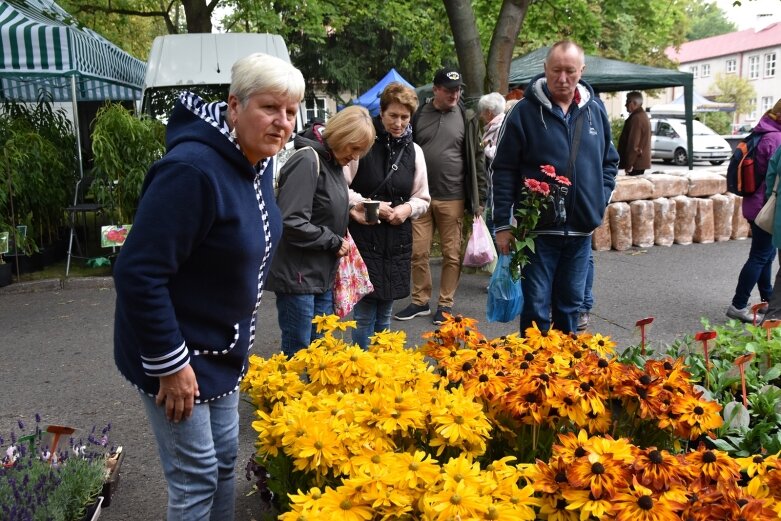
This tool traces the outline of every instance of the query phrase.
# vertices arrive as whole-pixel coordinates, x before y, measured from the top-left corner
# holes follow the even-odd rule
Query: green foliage
[[[752,108],[750,101],[757,96],[752,83],[746,79],[734,74],[723,74],[719,73],[714,77],[713,87],[717,93],[716,101],[734,103],[736,108],[735,115],[744,114],[751,112]]]
[[[114,222],[121,224],[131,223],[136,210],[144,178],[148,169],[164,152],[164,127],[160,122],[146,117],[138,118],[119,104],[107,104],[99,110],[93,124],[92,137],[92,146],[94,157],[94,180],[91,190],[98,202],[112,209]]]
[[[619,117],[611,119],[611,134],[613,144],[616,148],[618,145],[618,141],[622,131],[625,123],[625,119]]]
[[[728,20],[725,13],[716,3],[702,0],[694,0],[691,4],[686,7],[685,11],[691,23],[686,33],[686,40],[691,41],[710,37],[737,31],[736,24]]]
[[[725,112],[718,111],[716,112],[709,112],[699,113],[697,116],[701,122],[713,130],[718,134],[726,135],[731,134],[731,116]]]
[[[582,45],[587,53],[652,66],[673,67],[664,52],[666,46],[682,44],[686,19],[683,1],[659,2],[652,0],[607,0],[599,2],[590,2],[586,0],[552,0],[544,2],[532,2],[515,48],[520,55],[563,38],[571,39]]]
[[[62,109],[54,111],[50,100],[43,97],[35,104],[13,103],[4,103],[0,119],[0,145],[2,149],[2,164],[0,200],[0,231],[8,231],[18,225],[28,226],[27,238],[14,237],[17,249],[28,254],[37,250],[36,244],[48,244],[58,237],[59,229],[65,225],[66,219],[64,209],[69,203],[78,174],[78,162],[75,137],[70,122]]]

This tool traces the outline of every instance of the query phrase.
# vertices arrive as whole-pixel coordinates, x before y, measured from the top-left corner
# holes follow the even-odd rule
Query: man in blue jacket
[[[521,200],[525,179],[547,180],[540,167],[552,164],[558,175],[567,177],[571,184],[563,198],[564,213],[556,202],[549,204],[536,226],[535,252],[529,254],[530,262],[522,270],[524,302],[520,319],[521,334],[534,323],[544,332],[553,327],[568,333],[577,331],[578,310],[583,300],[592,232],[601,222],[614,187],[619,156],[611,141],[611,129],[605,109],[590,86],[580,79],[586,64],[583,49],[572,41],[559,41],[551,47],[544,63],[544,72],[533,79],[527,87],[524,98],[511,109],[500,132],[493,168],[494,204],[493,213],[496,226],[496,242],[500,253],[509,253],[512,240],[513,209]]]

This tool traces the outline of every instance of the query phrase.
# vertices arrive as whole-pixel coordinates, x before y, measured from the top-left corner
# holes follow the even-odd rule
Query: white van
[[[192,90],[208,101],[227,100],[231,76],[231,67],[237,60],[254,52],[263,52],[291,62],[284,39],[279,35],[266,33],[198,33],[166,35],[155,38],[148,60],[142,98],[141,112],[165,121],[179,93],[184,90]]]

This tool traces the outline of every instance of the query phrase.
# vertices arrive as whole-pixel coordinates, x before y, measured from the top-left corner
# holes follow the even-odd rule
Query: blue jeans
[[[353,316],[358,325],[352,332],[352,342],[367,350],[369,343],[369,337],[375,333],[385,330],[390,330],[390,324],[392,312],[393,300],[383,300],[362,298],[355,306],[353,310]]]
[[[278,314],[278,321],[281,332],[281,350],[286,356],[291,357],[299,350],[308,347],[312,341],[323,335],[316,333],[316,327],[312,322],[315,316],[334,313],[332,292],[330,289],[324,293],[320,294],[298,294],[276,293],[276,303]]]
[[[534,321],[542,332],[553,327],[567,333],[577,331],[578,312],[583,303],[586,281],[588,273],[588,261],[591,248],[591,236],[564,236],[540,235],[535,240],[535,252],[529,255],[530,261],[522,271],[524,303],[520,318],[520,330],[522,334]]]
[[[589,262],[585,288],[583,303],[579,311],[582,312],[590,312],[593,307],[594,303],[593,291],[592,291],[594,276],[594,264],[593,249],[591,249],[589,253]]]
[[[748,304],[749,299],[755,285],[759,287],[760,298],[764,301],[769,301],[773,288],[771,280],[772,274],[772,266],[776,252],[772,240],[773,236],[760,228],[750,221],[752,235],[749,255],[740,273],[732,302],[733,306],[739,309],[745,308]]]
[[[168,498],[167,521],[230,521],[234,520],[236,464],[238,446],[239,418],[238,409],[239,391],[207,403],[195,405],[191,417],[178,423],[167,420],[164,406],[157,406],[154,398],[142,393],[142,400],[157,442],[159,455],[168,486]]]

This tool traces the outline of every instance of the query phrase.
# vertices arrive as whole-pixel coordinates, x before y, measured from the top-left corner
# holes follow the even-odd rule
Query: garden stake
[[[704,356],[706,365],[706,387],[709,391],[709,381],[710,363],[708,347],[708,341],[715,338],[718,334],[714,331],[703,331],[698,333],[694,336],[695,340],[702,341],[703,345]]]
[[[744,364],[751,361],[754,357],[754,353],[749,353],[741,356],[737,358],[733,363],[738,367],[740,375],[741,381],[742,391],[743,405],[747,408],[748,406],[746,393],[747,393],[746,387],[746,383],[745,372]]]
[[[777,327],[781,324],[781,320],[777,319],[772,319],[763,321],[762,325],[766,330],[766,340],[769,342],[772,336],[771,329]],[[768,368],[772,367],[772,359],[770,351],[768,351],[767,356],[767,364]]]
[[[645,346],[645,338],[646,340],[645,331],[645,326],[651,324],[655,318],[651,317],[647,317],[636,322],[636,327],[640,327],[641,333],[641,353],[644,357],[646,351]]]
[[[753,314],[753,316],[752,325],[756,326],[758,325],[757,320],[758,312],[761,310],[767,309],[769,303],[765,302],[761,302],[756,304],[751,307]]]
[[[51,425],[46,427],[46,432],[53,434],[53,439],[52,446],[50,450],[49,462],[52,463],[54,456],[56,452],[59,441],[61,435],[69,435],[74,433],[75,429],[70,427]]]

